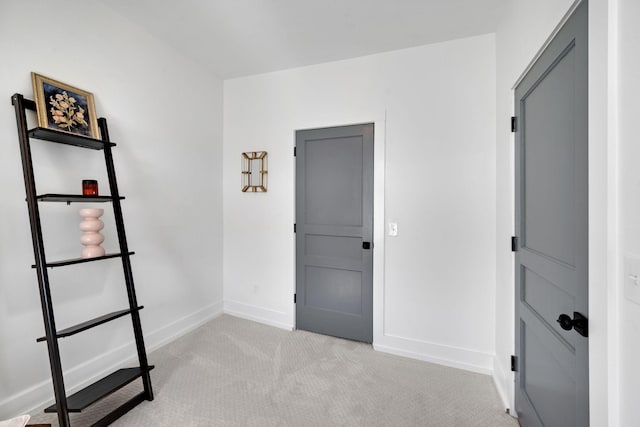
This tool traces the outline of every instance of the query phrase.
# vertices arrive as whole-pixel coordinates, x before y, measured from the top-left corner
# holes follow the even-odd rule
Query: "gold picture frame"
[[[256,152],[245,152],[241,154],[242,168],[241,172],[242,176],[241,192],[267,192],[267,151],[258,151]]]
[[[98,125],[93,94],[86,91],[45,76],[33,72],[31,73],[39,127],[41,127],[101,140]]]

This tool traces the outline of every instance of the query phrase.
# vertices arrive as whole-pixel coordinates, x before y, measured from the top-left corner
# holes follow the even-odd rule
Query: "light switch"
[[[640,304],[640,257],[633,255],[626,255],[624,258],[624,292],[625,298],[638,304]]]
[[[390,222],[388,225],[388,235],[391,236],[397,236],[398,234],[398,224],[394,222]]]

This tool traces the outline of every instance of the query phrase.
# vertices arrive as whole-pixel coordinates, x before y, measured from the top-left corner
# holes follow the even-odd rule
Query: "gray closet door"
[[[588,368],[588,342],[586,321],[580,321],[580,316],[588,317],[588,113],[587,4],[585,0],[577,9],[515,90],[517,123],[516,142],[516,230],[518,242],[515,258],[516,294],[516,409],[522,427],[585,427],[589,425]]]
[[[373,188],[373,124],[297,131],[296,139],[296,328],[359,341],[372,342],[372,323],[373,301],[372,280]]]

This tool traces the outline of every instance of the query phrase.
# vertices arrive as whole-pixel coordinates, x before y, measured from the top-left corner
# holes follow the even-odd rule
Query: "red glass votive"
[[[82,183],[82,194],[85,196],[97,196],[98,194],[98,184],[97,180],[83,180]]]

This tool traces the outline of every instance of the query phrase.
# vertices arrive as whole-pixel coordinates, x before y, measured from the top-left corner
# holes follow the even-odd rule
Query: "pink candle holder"
[[[80,224],[79,228],[84,232],[80,239],[81,244],[85,246],[81,253],[81,258],[90,258],[104,256],[106,251],[99,245],[104,241],[104,237],[99,231],[104,228],[104,223],[98,218],[104,214],[104,209],[90,208],[84,208],[79,210],[80,215],[85,219]]]

